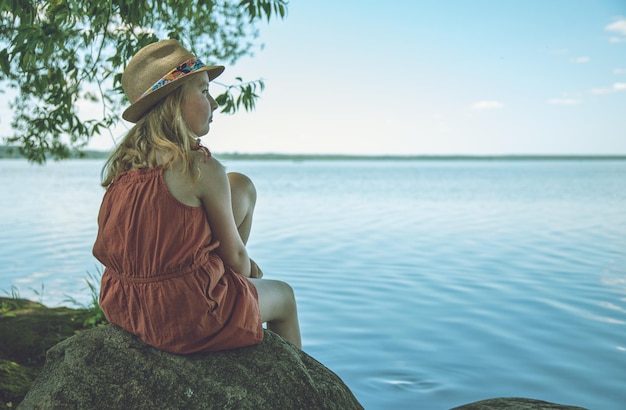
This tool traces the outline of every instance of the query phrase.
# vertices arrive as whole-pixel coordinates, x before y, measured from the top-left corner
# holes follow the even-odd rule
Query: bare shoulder
[[[217,190],[223,189],[225,180],[227,182],[225,167],[214,157],[207,157],[203,152],[193,152],[192,157],[194,162],[193,165],[198,172],[196,186],[196,191],[200,198]]]
[[[193,164],[195,168],[201,171],[206,171],[201,173],[200,178],[208,176],[213,176],[217,174],[225,174],[225,168],[217,159],[212,156],[206,156],[203,152],[197,151],[193,151],[192,154]],[[205,173],[205,172],[209,175],[201,175]]]

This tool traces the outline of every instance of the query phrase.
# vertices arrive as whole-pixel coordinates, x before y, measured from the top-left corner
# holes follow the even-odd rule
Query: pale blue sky
[[[445,0],[437,1],[399,0],[386,2],[361,0],[291,0],[287,19],[262,26],[260,40],[266,48],[228,68],[219,81],[226,82],[239,75],[247,79],[264,78],[267,86],[254,112],[215,116],[211,133],[203,139],[214,152],[344,153],[353,154],[626,154],[626,0]],[[111,136],[105,136],[104,143],[94,140],[93,147],[111,146]],[[214,94],[222,90],[215,84]]]

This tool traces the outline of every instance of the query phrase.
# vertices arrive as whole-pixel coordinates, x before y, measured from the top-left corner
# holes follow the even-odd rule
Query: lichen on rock
[[[102,409],[128,408],[139,409],[170,408],[206,409],[275,409],[280,408],[363,409],[349,389],[338,376],[313,358],[267,329],[263,343],[252,347],[221,352],[186,355],[176,355],[152,348],[131,334],[113,325],[83,331],[49,349],[44,368],[19,407],[29,409],[79,408]]]

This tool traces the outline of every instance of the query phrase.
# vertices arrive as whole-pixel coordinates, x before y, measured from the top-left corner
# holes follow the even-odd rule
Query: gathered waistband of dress
[[[187,275],[195,271],[208,261],[212,256],[216,256],[212,250],[195,259],[194,263],[183,268],[177,267],[171,272],[163,272],[165,273],[147,277],[131,277],[121,274],[113,268],[107,267],[103,273],[121,281],[132,283],[154,283],[166,281]]]

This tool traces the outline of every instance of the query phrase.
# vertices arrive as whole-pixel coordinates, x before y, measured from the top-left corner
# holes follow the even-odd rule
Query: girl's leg
[[[281,281],[249,278],[255,286],[259,297],[259,305],[263,322],[267,322],[269,329],[278,334],[299,348],[301,348],[301,338],[298,319],[296,302],[293,290],[287,283]],[[233,172],[227,174],[230,181],[233,212],[238,230],[245,245],[248,240],[251,229],[254,209],[256,202],[256,190],[251,180],[243,174]]]
[[[246,245],[251,231],[254,208],[256,203],[256,189],[253,183],[248,177],[240,173],[232,172],[227,174],[230,183],[231,191],[231,196],[233,212],[238,230],[244,244]]]
[[[257,279],[250,279],[256,288],[259,300],[259,305],[263,322],[267,322],[268,329],[278,334],[299,348],[302,348],[301,338],[295,296],[292,288],[287,283],[275,280]]]

